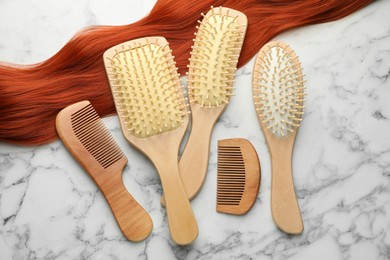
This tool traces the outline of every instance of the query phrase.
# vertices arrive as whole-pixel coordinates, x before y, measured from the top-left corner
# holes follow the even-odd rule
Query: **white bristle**
[[[294,51],[287,45],[280,42],[271,42],[263,47],[260,51],[256,61],[253,78],[253,87],[256,109],[262,122],[271,132],[280,137],[284,137],[295,130],[299,125],[303,112],[304,93],[302,68]]]

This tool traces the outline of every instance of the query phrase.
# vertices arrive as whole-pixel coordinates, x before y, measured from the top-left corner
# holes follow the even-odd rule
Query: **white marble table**
[[[228,108],[216,125],[212,138],[209,171],[204,187],[192,204],[200,229],[199,238],[191,246],[177,247],[170,239],[164,209],[160,208],[159,200],[162,190],[155,170],[148,160],[129,146],[122,137],[116,116],[104,119],[130,161],[123,176],[126,187],[151,215],[154,223],[153,233],[146,241],[138,243],[129,242],[122,235],[104,198],[88,175],[79,167],[59,141],[44,146],[26,148],[0,143],[0,259],[272,259],[390,259],[390,17],[390,0],[379,0],[359,12],[335,22],[292,30],[276,38],[291,44],[300,57],[306,75],[308,93],[305,116],[298,134],[293,161],[294,179],[306,230],[301,236],[288,236],[275,228],[270,209],[270,160],[266,144],[255,114],[251,94],[251,74],[253,59],[237,73],[236,82],[237,92]],[[101,24],[127,24],[144,16],[154,4],[154,0],[140,1],[69,0],[65,1],[1,0],[0,5],[0,60],[25,64],[42,61],[57,52],[75,32],[88,25]],[[217,139],[243,137],[252,141],[261,159],[262,183],[256,204],[247,215],[239,217],[215,213]]]

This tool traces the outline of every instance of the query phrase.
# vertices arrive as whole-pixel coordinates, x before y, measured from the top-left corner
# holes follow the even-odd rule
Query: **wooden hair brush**
[[[82,101],[69,106],[65,108],[57,115],[56,122],[57,131],[64,144],[71,153],[95,181],[105,197],[114,214],[119,226],[126,238],[132,241],[140,241],[144,239],[151,233],[153,225],[152,221],[148,214],[127,191],[122,182],[122,171],[127,162],[127,159],[109,132],[92,106],[89,101]]]
[[[237,215],[241,215],[247,213],[251,208],[256,200],[258,193],[261,179],[260,164],[256,151],[252,145],[248,140],[240,138],[235,138],[231,139],[218,140],[218,149],[217,192],[217,205],[216,210],[219,212]]]
[[[179,162],[179,168],[182,181],[189,199],[193,199],[198,193],[203,184],[207,172],[209,156],[210,139],[212,130],[216,122],[228,104],[230,98],[233,94],[233,86],[234,77],[239,56],[247,27],[247,17],[242,13],[232,9],[222,7],[212,8],[206,15],[202,14],[203,18],[198,27],[191,54],[188,73],[188,89],[192,118],[192,126],[189,138]]]
[[[294,143],[297,133],[298,128],[302,119],[304,98],[305,94],[304,90],[302,69],[295,53],[289,46],[281,42],[270,42],[261,49],[255,61],[253,76],[253,93],[255,105],[263,132],[266,138],[271,156],[272,168],[271,203],[273,218],[279,228],[283,231],[290,234],[299,234],[303,232],[303,224],[294,188],[292,172],[292,155]]]
[[[138,39],[120,44],[111,48],[104,53],[104,61],[116,108],[124,136],[132,145],[141,151],[153,162],[160,176],[162,185],[166,198],[166,205],[169,227],[173,241],[181,245],[186,245],[195,240],[198,234],[198,227],[188,199],[180,179],[178,164],[178,155],[179,147],[188,125],[188,109],[175,63],[166,39],[162,37],[148,37]]]

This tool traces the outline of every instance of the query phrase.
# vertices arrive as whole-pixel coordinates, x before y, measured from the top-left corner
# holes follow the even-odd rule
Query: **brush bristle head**
[[[216,8],[212,7],[200,23],[192,49],[188,73],[188,86],[191,102],[195,102],[201,106],[212,108],[228,103],[233,93],[233,82],[238,60],[245,34],[247,21],[245,15],[235,10],[220,7]]]
[[[127,131],[132,135],[136,137],[142,138],[151,136],[178,128],[183,124],[184,117],[187,116],[188,110],[180,82],[179,76],[171,51],[165,38],[159,37],[139,39],[127,42],[109,49],[105,54],[105,63],[107,72],[118,114],[121,121],[123,131]]]
[[[284,137],[298,128],[302,119],[305,93],[303,76],[301,66],[295,53],[289,46],[281,42],[270,42],[261,49],[255,62],[253,78],[253,90],[255,106],[260,120],[265,127],[274,134],[279,137]]]
[[[117,144],[91,104],[90,104],[75,112],[71,116],[71,126],[74,133],[77,138],[84,147],[103,168],[107,168],[116,162],[124,156],[121,149]]]

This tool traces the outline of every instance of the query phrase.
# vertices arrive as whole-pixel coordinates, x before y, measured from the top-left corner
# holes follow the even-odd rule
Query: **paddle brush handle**
[[[282,149],[278,151],[278,156],[272,158],[272,174],[271,197],[271,205],[273,218],[278,227],[283,231],[289,234],[299,234],[303,232],[303,225],[294,187],[291,164],[291,149]]]
[[[194,241],[198,235],[198,228],[197,223],[180,178],[177,160],[177,154],[170,156],[171,160],[166,157],[154,163],[160,175],[162,185],[165,196],[166,208],[170,232],[174,242],[180,245],[187,245]]]
[[[189,200],[192,200],[199,192],[204,182],[207,172],[209,159],[210,139],[212,130],[214,123],[213,121],[205,121],[193,120],[193,123],[191,133],[179,162],[179,170],[181,179],[186,193]],[[164,195],[161,199],[161,204],[165,205]],[[202,125],[198,123],[202,121]]]
[[[198,194],[204,182],[206,174],[207,174],[209,158],[210,142],[211,135],[214,122],[210,121],[205,121],[193,120],[193,123],[190,136],[184,150],[179,162],[179,169],[181,176],[182,181],[188,197],[191,200]],[[201,123],[201,125],[197,125]]]

